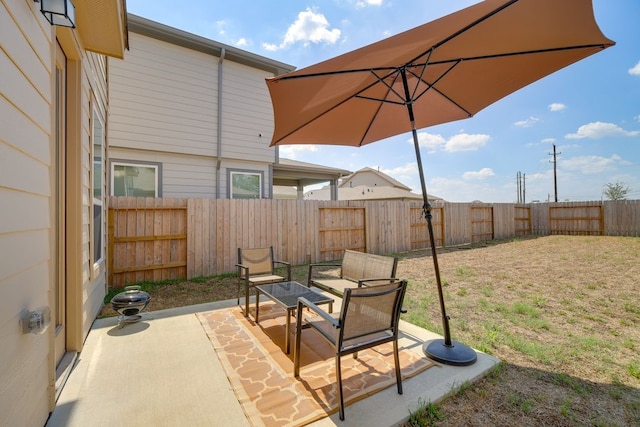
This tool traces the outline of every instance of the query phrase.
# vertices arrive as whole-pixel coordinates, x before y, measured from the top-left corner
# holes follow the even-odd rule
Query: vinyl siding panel
[[[110,145],[142,149],[213,156],[216,152],[215,137],[217,130],[217,59],[208,55],[155,40],[130,32],[130,50],[123,60],[111,60],[110,65],[110,76],[111,124]]]
[[[215,197],[215,189],[216,163],[214,158],[201,156],[142,151],[122,149],[118,147],[111,147],[109,158],[115,161],[142,162],[149,162],[162,163],[162,197],[195,197],[210,198]]]
[[[51,267],[50,180],[50,158],[51,148],[49,136],[51,121],[51,62],[50,26],[38,11],[35,3],[18,0],[6,0],[0,3],[0,26],[2,34],[2,46],[0,56],[0,189],[0,219],[0,334],[2,341],[0,348],[0,425],[22,426],[43,425],[47,418],[49,407],[50,346],[53,335],[52,329],[41,335],[22,335],[19,319],[24,310],[49,305]]]
[[[268,73],[239,64],[227,61],[223,73],[222,120],[223,156],[228,158],[275,163],[275,149],[268,146],[273,132],[273,112],[265,78],[273,76]]]
[[[14,149],[18,149],[27,156],[31,157],[45,164],[50,164],[51,150],[49,146],[49,138],[46,132],[41,128],[37,127],[31,119],[22,112],[18,110],[4,98],[0,98],[0,129],[2,129],[2,138],[4,143],[10,146]]]
[[[0,28],[3,36],[0,57],[0,182],[0,302],[0,336],[3,344],[0,348],[0,425],[22,426],[45,425],[53,400],[52,384],[54,376],[53,356],[54,322],[42,335],[22,334],[19,320],[24,311],[48,305],[54,313],[53,298],[55,286],[53,276],[55,237],[53,186],[54,178],[52,125],[54,110],[53,100],[54,48],[56,29],[46,22],[36,3],[19,0],[3,0],[0,4]],[[92,98],[105,119],[107,115],[106,57],[83,53],[79,69],[80,105],[72,105],[70,110],[79,111],[77,122],[78,143],[69,150],[77,163],[71,162],[68,167],[79,168],[77,184],[68,196],[79,201],[71,214],[80,220],[67,226],[78,230],[66,244],[73,249],[72,270],[67,274],[81,279],[68,284],[81,297],[67,310],[79,313],[79,325],[73,333],[81,336],[72,349],[79,350],[101,305],[105,290],[104,262],[95,269],[90,260],[90,230],[92,214],[91,177],[92,158],[90,118]]]

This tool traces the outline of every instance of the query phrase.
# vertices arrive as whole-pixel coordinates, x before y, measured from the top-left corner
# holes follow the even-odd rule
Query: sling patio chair
[[[238,248],[238,262],[236,266],[238,270],[237,295],[237,303],[240,304],[240,287],[244,282],[245,294],[245,307],[244,314],[248,317],[249,309],[249,292],[251,288],[260,285],[287,281],[291,281],[291,267],[290,263],[283,261],[274,259],[273,247],[245,249]],[[282,267],[286,267],[287,273],[286,277],[275,274],[276,265]]]
[[[335,348],[335,355],[336,375],[340,407],[340,419],[344,421],[344,401],[342,385],[341,356],[351,354],[357,359],[357,352],[369,348],[388,342],[393,342],[395,369],[398,394],[402,394],[402,385],[398,349],[398,326],[402,304],[407,285],[407,280],[395,281],[391,280],[386,284],[380,284],[370,287],[349,288],[345,289],[341,310],[339,314],[335,313],[331,314],[324,311],[316,305],[304,298],[299,298],[298,303],[296,323],[296,337],[294,353],[294,374],[295,378],[300,378],[300,359],[301,335],[303,328],[303,316],[307,325],[314,329]],[[312,317],[302,315],[304,306],[317,315]]]

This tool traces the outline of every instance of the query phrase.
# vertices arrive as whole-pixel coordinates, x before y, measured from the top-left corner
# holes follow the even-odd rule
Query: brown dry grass
[[[640,426],[640,303],[638,295],[638,278],[640,274],[640,239],[617,237],[549,236],[548,237],[495,241],[439,250],[438,257],[453,339],[494,355],[504,362],[489,376],[473,384],[466,384],[435,408],[442,416],[442,421],[428,412],[423,418],[415,416],[413,425],[466,426],[502,426],[525,425],[563,426]],[[399,254],[398,277],[409,279],[405,320],[442,334],[441,321],[430,250]],[[153,296],[150,308],[154,310],[236,297],[236,277],[229,275],[204,280],[143,287]],[[307,266],[295,266],[293,270],[294,280],[306,283]],[[114,315],[107,303],[102,316]]]

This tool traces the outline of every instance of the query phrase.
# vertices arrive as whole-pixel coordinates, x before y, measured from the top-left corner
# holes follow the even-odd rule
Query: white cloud
[[[532,116],[528,118],[528,119],[515,122],[514,125],[520,127],[529,127],[540,121],[540,119],[536,117]]]
[[[215,26],[217,29],[219,35],[223,36],[226,34],[226,30],[227,22],[223,20],[220,20],[215,22]]]
[[[243,46],[248,46],[248,43],[246,39],[245,38],[241,38],[235,42],[236,47],[237,46],[240,46],[245,47]]]
[[[581,156],[568,159],[562,159],[559,161],[559,165],[563,170],[580,172],[586,174],[594,174],[614,170],[617,165],[626,165],[630,162],[624,161],[618,154],[614,154],[608,158],[600,156]]]
[[[551,137],[549,138],[545,138],[541,140],[541,143],[550,144],[552,144],[557,141],[556,140],[556,139]]]
[[[439,148],[445,145],[446,141],[441,135],[437,134],[431,134],[427,132],[418,132],[418,138],[420,147],[428,148],[429,150],[434,151]],[[408,142],[413,144],[413,139],[409,139]]]
[[[288,28],[283,41],[279,46],[272,43],[263,43],[262,45],[265,50],[270,51],[285,48],[299,42],[306,46],[312,43],[316,44],[320,43],[335,44],[339,39],[341,35],[341,30],[335,28],[331,29],[328,21],[324,15],[315,11],[314,9],[309,8],[304,11],[299,13],[295,22]]]
[[[315,145],[311,145],[306,144],[302,145],[281,145],[279,149],[280,156],[285,158],[294,159],[300,154],[311,152],[317,152],[319,148]]]
[[[268,43],[262,43],[262,47],[266,50],[271,52],[274,51],[278,50],[278,46],[274,44]]]
[[[410,187],[412,183],[419,181],[419,174],[417,165],[416,161],[405,165],[390,169],[381,169],[381,173],[382,172],[392,177],[402,183]]]
[[[452,137],[447,141],[445,146],[445,150],[449,152],[464,151],[474,151],[486,145],[490,138],[490,135],[480,134],[470,134],[462,133],[456,135]]]
[[[628,70],[628,73],[631,75],[640,76],[640,61],[638,61],[638,63],[633,67]]]
[[[361,1],[357,1],[356,6],[360,8],[363,8],[367,6],[381,6],[383,2],[383,0],[359,0]]]
[[[565,138],[572,139],[581,139],[586,138],[597,139],[606,137],[625,136],[636,136],[640,135],[640,131],[626,131],[617,125],[612,123],[598,122],[593,122],[579,127],[576,133],[565,135]]]
[[[478,171],[471,171],[465,172],[462,177],[466,180],[481,180],[486,178],[489,177],[495,176],[495,174],[491,168],[483,168]]]
[[[548,107],[551,112],[556,112],[565,110],[568,107],[564,104],[560,103],[553,103],[548,106]]]
[[[635,117],[634,116],[634,120],[640,122],[640,115],[639,115]]]

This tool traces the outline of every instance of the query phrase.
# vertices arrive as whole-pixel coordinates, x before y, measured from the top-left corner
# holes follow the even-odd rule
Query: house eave
[[[76,26],[84,49],[93,52],[116,58],[123,59],[125,51],[128,47],[127,16],[125,0],[74,0],[76,11]]]
[[[128,14],[128,26],[129,30],[138,34],[201,52],[218,57],[222,55],[224,49],[224,59],[228,60],[271,73],[275,76],[295,70],[294,66],[277,61],[255,54],[187,32],[132,14]]]

